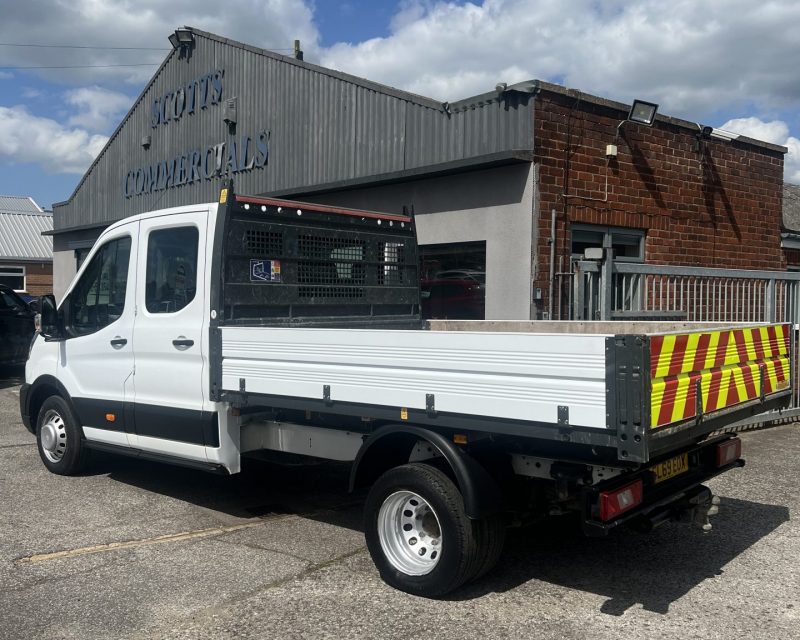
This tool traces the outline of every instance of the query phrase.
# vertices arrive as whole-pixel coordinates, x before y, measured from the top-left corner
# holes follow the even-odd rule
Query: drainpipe
[[[548,307],[549,321],[554,319],[553,309],[554,297],[555,267],[556,233],[556,210],[554,207],[551,211],[551,231],[549,240],[550,248],[549,282],[549,298]]]

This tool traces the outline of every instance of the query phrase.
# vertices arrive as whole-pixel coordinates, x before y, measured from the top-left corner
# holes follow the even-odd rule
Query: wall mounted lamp
[[[648,102],[636,99],[633,103],[630,111],[627,120],[648,126],[652,126],[655,119],[658,108],[658,104]]]
[[[169,35],[168,39],[174,50],[178,51],[179,57],[188,59],[190,57],[195,41],[194,35],[190,29],[184,28],[179,28]]]

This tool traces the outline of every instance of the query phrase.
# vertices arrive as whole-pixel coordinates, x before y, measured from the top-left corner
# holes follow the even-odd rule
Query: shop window
[[[420,247],[422,259],[422,278],[421,285],[422,313],[424,318],[455,319],[483,319],[485,315],[486,261],[486,242],[468,242],[464,243],[425,245]]]
[[[574,259],[581,259],[584,255],[584,251],[588,248],[602,248],[608,238],[613,251],[614,260],[628,262],[644,262],[645,254],[645,231],[610,227],[606,227],[583,225],[573,225],[571,230],[572,236],[572,243],[571,252]]]
[[[24,292],[26,289],[26,268],[23,266],[10,266],[2,265],[0,268],[0,283],[9,287],[18,292]]]

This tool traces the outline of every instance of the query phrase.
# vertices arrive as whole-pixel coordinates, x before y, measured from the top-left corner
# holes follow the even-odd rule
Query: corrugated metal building
[[[550,209],[558,208],[561,218],[560,245],[568,260],[570,221],[610,223],[584,214],[571,203],[602,200],[592,185],[606,181],[605,207],[613,210],[605,143],[615,142],[629,106],[534,80],[509,86],[500,83],[488,92],[449,105],[187,27],[181,32],[191,42],[173,49],[67,201],[54,205],[56,293],[63,294],[82,257],[104,227],[116,220],[147,210],[216,200],[222,180],[232,176],[237,193],[278,196],[397,213],[414,212],[423,253],[423,278],[440,285],[445,301],[461,300],[457,316],[496,319],[540,318],[546,311]],[[618,204],[622,207],[665,210],[676,206],[652,185],[655,168],[668,163],[647,153],[667,144],[688,148],[698,133],[697,124],[658,116],[665,136],[647,148],[621,131],[632,151],[617,164],[642,185],[638,192]],[[471,288],[457,286],[479,281],[481,301],[472,299]],[[580,144],[589,157],[571,165],[570,159]],[[766,145],[763,150],[782,161],[782,148]]]
[[[52,271],[53,255],[51,238],[45,234],[52,232],[53,226],[52,214],[42,210],[31,197],[0,196],[0,284],[4,284],[19,292],[34,295],[41,295],[52,292]]]

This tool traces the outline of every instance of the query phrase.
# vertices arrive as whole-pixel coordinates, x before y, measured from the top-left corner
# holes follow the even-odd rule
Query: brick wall
[[[615,140],[617,126],[628,114],[609,106],[582,101],[574,96],[543,91],[537,98],[535,117],[535,156],[540,169],[539,269],[535,286],[548,290],[550,210],[557,209],[556,256],[563,256],[565,268],[570,254],[570,226],[577,223],[627,227],[646,231],[645,259],[647,263],[694,266],[780,270],[786,268],[786,258],[780,246],[780,234],[783,176],[783,153],[755,145],[711,139],[703,141],[698,151],[695,132],[676,124],[656,122],[652,128],[627,121],[621,128],[619,137]],[[618,158],[606,161],[606,145],[617,143]]]
[[[51,262],[49,263],[30,263],[26,265],[26,282],[27,292],[31,295],[38,296],[53,293],[53,266]]]

